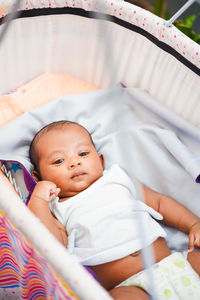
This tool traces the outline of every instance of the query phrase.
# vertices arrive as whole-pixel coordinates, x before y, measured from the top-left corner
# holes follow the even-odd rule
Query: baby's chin
[[[97,176],[99,177],[87,178],[84,177],[84,176],[77,179],[75,183],[74,181],[73,183],[70,190],[63,190],[61,188],[61,192],[59,193],[59,197],[65,198],[69,198],[75,196],[81,192],[82,192],[89,187],[101,177],[103,176],[101,175]]]
[[[76,187],[74,190],[68,191],[63,191],[63,192],[61,191],[58,196],[62,198],[70,198],[75,196],[83,191],[88,188],[91,184],[84,184],[84,185]]]

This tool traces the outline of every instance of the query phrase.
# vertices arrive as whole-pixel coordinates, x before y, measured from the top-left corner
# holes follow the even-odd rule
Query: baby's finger
[[[197,234],[197,236],[195,236],[194,245],[195,246],[200,248],[200,238]]]
[[[193,251],[194,249],[195,236],[193,235],[189,235],[189,242],[188,249],[188,253]]]
[[[60,188],[52,188],[50,191],[50,196],[52,200],[59,194],[60,190]]]
[[[60,188],[56,188],[55,192],[56,196],[58,195],[61,189]]]

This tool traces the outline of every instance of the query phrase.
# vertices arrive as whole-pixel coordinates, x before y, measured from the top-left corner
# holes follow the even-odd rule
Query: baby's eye
[[[78,155],[81,156],[85,156],[89,153],[87,152],[82,152]]]
[[[54,164],[60,164],[65,160],[63,159],[59,159],[55,161]]]

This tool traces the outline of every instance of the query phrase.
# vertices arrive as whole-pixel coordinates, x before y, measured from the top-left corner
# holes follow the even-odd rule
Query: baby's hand
[[[192,252],[193,251],[195,247],[199,247],[200,249],[200,220],[195,223],[194,223],[190,229],[189,234],[189,241],[188,252]]]
[[[60,191],[60,188],[57,188],[55,184],[53,182],[47,181],[39,181],[35,187],[35,188],[32,194],[32,197],[44,200],[48,202],[49,202],[56,198],[58,195]]]

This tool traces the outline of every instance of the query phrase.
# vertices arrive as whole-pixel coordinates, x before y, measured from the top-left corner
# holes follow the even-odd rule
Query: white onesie
[[[155,219],[162,220],[162,216],[156,211],[139,200],[136,200],[136,193],[134,185],[128,176],[119,166],[115,164],[108,170],[103,172],[103,176],[94,183],[88,188],[75,196],[60,203],[58,197],[50,203],[51,210],[62,224],[65,226],[68,234],[68,250],[81,264],[90,266],[101,264],[122,258],[151,244],[159,237],[165,237],[166,233]],[[141,219],[146,229],[144,235],[141,237],[139,228],[140,224],[139,219]],[[142,237],[146,243],[141,243]]]

